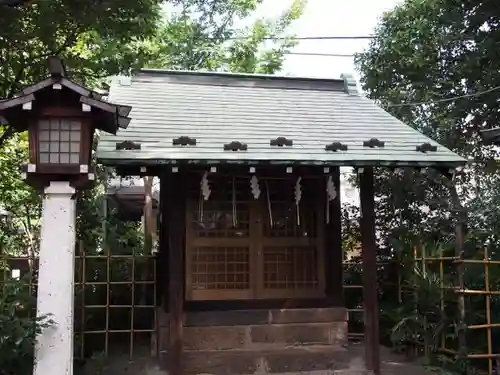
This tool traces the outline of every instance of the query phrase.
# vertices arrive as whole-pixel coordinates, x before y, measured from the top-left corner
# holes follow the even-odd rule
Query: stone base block
[[[299,347],[268,350],[238,350],[216,351],[189,351],[185,353],[184,367],[187,375],[210,374],[216,375],[253,374],[278,374],[298,372],[320,371],[341,369],[346,367],[349,361],[346,350],[329,346],[312,346],[308,348]]]
[[[349,368],[349,355],[345,348],[347,344],[347,314],[345,308],[322,308],[316,309],[252,310],[195,312],[186,312],[183,336],[184,352],[183,364],[186,375],[199,375],[203,374],[224,375],[273,374],[356,375],[359,373],[336,373],[336,371]],[[167,314],[162,314],[158,339],[159,357],[162,369],[167,370],[169,334]]]

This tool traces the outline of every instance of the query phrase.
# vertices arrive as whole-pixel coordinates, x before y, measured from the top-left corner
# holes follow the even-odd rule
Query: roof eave
[[[27,112],[22,110],[24,104],[28,103],[34,100],[35,98],[33,94],[25,95],[11,98],[0,102],[0,124],[9,126],[14,132],[22,132],[26,130],[28,123],[26,120]]]
[[[122,128],[126,129],[131,119],[126,116],[130,113],[132,106],[126,106],[110,103],[101,99],[93,98],[86,96],[82,95],[80,98],[80,102],[98,110],[105,113],[107,118],[109,119],[104,126],[106,131],[112,134],[116,134],[118,128]]]
[[[340,160],[334,161],[312,160],[263,160],[229,159],[218,160],[200,159],[173,160],[163,159],[143,159],[131,157],[130,159],[124,158],[118,158],[100,157],[98,153],[97,158],[98,162],[106,166],[142,166],[181,165],[212,165],[216,164],[235,165],[261,165],[314,166],[327,167],[331,166],[358,167],[378,167],[399,168],[403,167],[416,168],[455,168],[462,167],[468,162],[465,160],[433,161],[420,162],[414,161],[391,161],[369,160]]]
[[[33,94],[27,94],[29,95],[25,95],[16,97],[2,101],[0,101],[0,111],[7,111],[9,110],[30,102],[34,100],[35,100],[35,98]]]

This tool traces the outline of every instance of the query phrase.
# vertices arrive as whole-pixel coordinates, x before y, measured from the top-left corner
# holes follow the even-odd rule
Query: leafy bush
[[[403,304],[400,308],[393,312],[393,316],[394,320],[399,319],[394,326],[391,333],[391,338],[395,346],[408,344],[423,348],[427,347],[431,352],[435,352],[438,348],[440,344],[440,339],[446,332],[446,328],[455,325],[453,313],[449,308],[441,312],[440,303],[441,298],[443,298],[446,306],[450,306],[456,298],[453,294],[450,280],[440,280],[439,275],[431,271],[424,272],[420,267],[416,266],[413,274],[410,280],[406,281],[404,286],[408,294],[414,297],[414,303]]]
[[[54,323],[48,316],[35,318],[36,299],[32,294],[27,286],[29,282],[29,276],[25,276],[27,277],[20,280],[10,279],[0,284],[0,375],[31,375],[33,369],[34,349],[35,339],[37,334]]]

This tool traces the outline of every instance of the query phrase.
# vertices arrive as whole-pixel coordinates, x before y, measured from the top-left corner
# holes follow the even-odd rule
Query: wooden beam
[[[127,117],[122,116],[119,112],[130,114],[131,108],[130,106],[120,106],[100,100],[85,96],[82,95],[80,98],[80,102],[86,105],[97,108],[108,113],[112,114],[116,116],[115,122],[117,127],[127,128],[129,124],[131,119]],[[115,134],[117,129],[114,129],[111,133]]]
[[[156,255],[156,305],[157,310],[156,319],[156,349],[159,362],[160,371],[168,371],[167,365],[168,363],[168,334],[163,327],[168,324],[162,323],[162,317],[167,310],[169,298],[168,295],[169,278],[168,274],[169,248],[168,238],[169,240],[168,214],[170,187],[169,175],[164,173],[165,169],[158,173],[160,181],[160,189],[159,210],[160,214],[159,227],[159,251]]]
[[[60,84],[65,87],[81,95],[86,97],[91,96],[92,91],[64,77],[62,77],[59,81]]]
[[[337,194],[337,196],[333,201],[329,202],[329,222],[325,223],[324,245],[325,277],[325,293],[330,305],[335,306],[344,306],[343,285],[343,266],[341,230],[341,210],[340,187],[340,167],[330,167],[331,173]],[[326,187],[326,182],[327,174],[324,179],[322,185],[319,191],[325,191]],[[327,199],[326,192],[323,196],[323,208],[327,203],[324,201]],[[319,219],[320,224],[326,217]]]
[[[127,128],[131,120],[131,118],[127,117],[123,117],[119,116],[117,121],[118,127],[125,129]]]
[[[94,99],[91,98],[87,96],[82,95],[80,98],[80,102],[102,110],[110,113],[117,114],[117,106],[109,103]]]
[[[124,105],[118,105],[118,112],[119,116],[126,117],[129,115],[132,109],[132,106]]]
[[[17,97],[3,101],[0,102],[0,111],[1,111],[18,106],[22,105],[26,103],[31,102],[35,100],[35,98],[33,94],[28,94],[28,95]]]
[[[27,95],[35,93],[38,91],[50,86],[51,86],[59,81],[58,80],[54,78],[50,77],[46,79],[29,86],[23,88],[20,93],[17,93],[17,96],[22,95]]]
[[[365,358],[367,369],[371,371],[376,375],[380,375],[379,322],[377,273],[376,254],[375,216],[374,197],[374,175],[373,168],[366,166],[360,174],[361,231],[362,240],[363,286],[364,315],[365,333]]]
[[[167,178],[168,191],[169,195],[167,198],[168,204],[162,207],[169,209],[162,214],[168,213],[168,228],[169,238],[169,256],[168,261],[169,279],[168,294],[169,328],[168,365],[169,375],[183,375],[183,365],[182,361],[183,353],[183,320],[184,298],[184,263],[185,241],[185,201],[184,176],[181,172],[174,174],[169,174]]]

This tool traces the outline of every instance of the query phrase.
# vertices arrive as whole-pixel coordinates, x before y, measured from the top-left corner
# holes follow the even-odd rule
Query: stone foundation
[[[349,367],[349,359],[346,354],[347,336],[347,311],[343,308],[320,308],[314,309],[248,310],[189,312],[185,314],[184,343],[184,362],[185,373],[190,375],[203,374],[231,375],[240,374],[255,374],[314,373],[320,371],[324,374],[330,374]],[[158,355],[160,368],[166,371],[168,356],[168,314],[160,312],[159,317],[160,326],[158,341],[154,340],[153,354]]]

